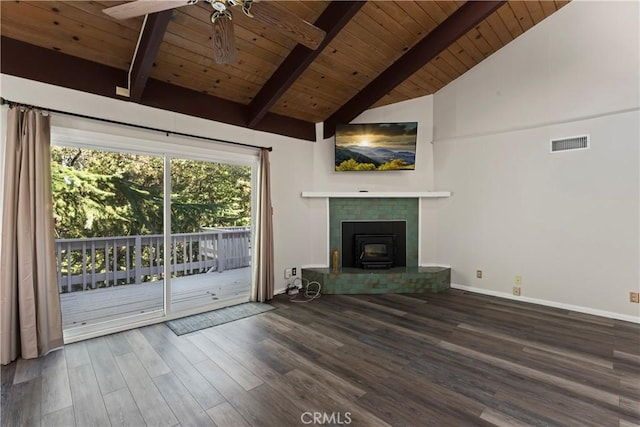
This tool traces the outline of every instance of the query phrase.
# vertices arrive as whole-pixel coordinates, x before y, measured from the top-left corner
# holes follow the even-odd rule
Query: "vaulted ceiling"
[[[0,66],[4,73],[227,123],[315,141],[315,122],[324,122],[325,137],[332,136],[336,124],[349,122],[368,108],[385,105],[434,93],[562,7],[568,1],[520,1],[264,1],[255,4],[254,16],[263,8],[288,11],[324,30],[327,34],[317,51],[305,47],[268,25],[234,10],[233,19],[237,60],[230,64],[216,64],[213,59],[211,5],[203,2],[149,15],[145,25],[142,17],[119,20],[106,15],[102,10],[126,1],[0,1],[0,31],[2,38]],[[116,86],[130,88],[130,98],[116,95]]]

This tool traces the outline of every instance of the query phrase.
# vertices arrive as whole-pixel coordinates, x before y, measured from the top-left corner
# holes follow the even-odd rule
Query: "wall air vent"
[[[569,151],[588,149],[590,146],[590,140],[589,135],[583,135],[579,136],[555,139],[551,139],[550,152],[553,153]]]

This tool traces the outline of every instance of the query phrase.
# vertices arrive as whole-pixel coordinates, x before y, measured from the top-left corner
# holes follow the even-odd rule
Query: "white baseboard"
[[[420,267],[438,267],[451,268],[451,265],[440,263],[423,263],[418,266]]]
[[[585,307],[567,304],[546,300],[520,296],[515,296],[508,293],[496,291],[464,285],[455,284],[451,283],[451,288],[461,290],[513,300],[537,304],[557,308],[598,316],[635,323],[640,323],[640,316],[638,317]]]

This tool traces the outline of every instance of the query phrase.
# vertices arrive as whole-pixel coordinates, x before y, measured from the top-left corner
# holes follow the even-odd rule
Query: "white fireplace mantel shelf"
[[[363,191],[349,192],[303,192],[300,194],[304,198],[445,198],[451,196],[451,192],[446,191],[428,192],[367,192]]]

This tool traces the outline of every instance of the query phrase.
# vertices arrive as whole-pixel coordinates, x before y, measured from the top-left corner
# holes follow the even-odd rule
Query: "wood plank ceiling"
[[[431,1],[369,1],[365,2],[315,1],[269,1],[256,4],[261,7],[283,8],[328,31],[325,43],[315,52],[296,44],[293,40],[234,10],[233,23],[238,54],[236,63],[223,65],[214,63],[211,37],[210,6],[202,2],[168,11],[169,21],[150,68],[150,81],[141,90],[136,102],[225,122],[311,140],[315,139],[314,122],[325,122],[325,137],[332,136],[335,123],[348,122],[366,109],[432,94],[562,7],[567,0],[497,2]],[[143,23],[143,17],[118,21],[104,14],[103,9],[124,2],[92,1],[2,1],[0,27],[2,38],[1,72],[115,97],[115,86],[124,84]],[[71,76],[79,63],[91,68],[95,87],[82,76]],[[332,34],[330,26],[340,19],[344,20]],[[470,26],[458,35],[461,24]],[[80,58],[83,62],[69,62],[71,57]],[[189,107],[189,96],[198,107]],[[474,20],[472,14],[488,15]],[[438,43],[446,43],[443,49],[437,48]]]

